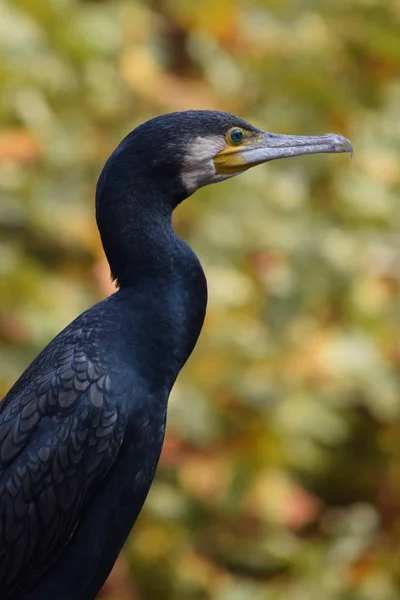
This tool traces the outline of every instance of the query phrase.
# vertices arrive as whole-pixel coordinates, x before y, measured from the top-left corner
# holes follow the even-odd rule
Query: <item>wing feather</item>
[[[111,400],[108,368],[101,358],[101,348],[95,333],[78,330],[56,337],[10,391],[0,407],[0,597],[6,598],[33,586],[59,557],[75,531],[81,514],[99,482],[104,479],[117,458],[124,434],[124,419],[120,408]]]

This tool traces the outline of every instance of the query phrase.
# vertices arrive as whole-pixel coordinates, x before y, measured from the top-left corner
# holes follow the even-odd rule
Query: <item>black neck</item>
[[[107,174],[99,180],[96,202],[97,221],[103,245],[113,276],[122,288],[118,296],[126,300],[143,326],[134,334],[141,346],[141,354],[144,358],[143,370],[156,369],[157,373],[150,373],[150,380],[160,376],[164,362],[168,367],[168,377],[171,384],[191,352],[196,342],[204,320],[207,300],[207,287],[203,271],[195,254],[175,233],[172,226],[172,212],[177,196],[174,201],[162,193],[159,184],[141,181],[139,190],[132,181],[129,190],[107,183]],[[142,331],[146,333],[145,339],[139,339]]]
[[[178,240],[172,228],[172,208],[159,197],[159,190],[146,188],[142,190],[133,189],[127,195],[123,190],[101,185],[100,179],[97,194],[96,213],[97,221],[105,253],[110,265],[112,276],[121,287],[134,285],[140,277],[151,277],[168,267],[168,254],[172,251]]]

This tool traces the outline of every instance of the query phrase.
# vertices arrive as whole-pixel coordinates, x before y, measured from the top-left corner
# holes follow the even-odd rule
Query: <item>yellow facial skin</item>
[[[352,154],[352,147],[350,141],[338,134],[328,134],[316,136],[277,134],[248,128],[245,124],[231,127],[222,134],[197,135],[190,143],[186,149],[186,153],[180,175],[181,181],[186,191],[187,197],[202,186],[221,181],[239,174],[251,168],[277,159],[308,154],[325,153],[339,153],[346,152]]]
[[[221,175],[231,175],[242,172],[254,165],[249,164],[244,157],[243,151],[247,148],[254,146],[261,140],[261,134],[236,127],[229,130],[226,135],[226,145],[214,158],[214,165],[216,170],[216,174]],[[230,135],[233,130],[239,130],[243,133],[243,138],[241,142],[236,144],[230,140]]]

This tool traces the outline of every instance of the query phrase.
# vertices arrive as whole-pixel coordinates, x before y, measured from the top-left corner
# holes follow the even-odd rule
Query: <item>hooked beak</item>
[[[349,153],[352,157],[353,151],[351,143],[347,138],[337,134],[328,134],[320,136],[303,136],[285,135],[262,132],[248,138],[239,146],[227,146],[215,156],[214,163],[217,175],[233,175],[244,171],[254,166],[277,159],[308,154],[325,153]]]

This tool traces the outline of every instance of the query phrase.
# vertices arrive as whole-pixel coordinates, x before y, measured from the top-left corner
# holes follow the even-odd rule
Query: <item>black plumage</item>
[[[103,584],[143,504],[153,478],[163,442],[168,397],[176,377],[192,351],[204,321],[208,290],[202,267],[192,250],[175,234],[171,222],[172,210],[198,187],[234,175],[259,162],[300,153],[349,151],[349,143],[339,136],[308,138],[308,150],[293,151],[293,146],[281,146],[286,138],[264,133],[231,114],[204,111],[192,111],[161,116],[142,125],[127,136],[106,163],[98,183],[96,197],[97,222],[112,274],[120,286],[117,292],[79,316],[43,350],[0,403],[0,599],[5,600],[92,600]],[[244,131],[243,151],[233,152],[226,136],[231,127]],[[310,140],[324,140],[312,148]]]

